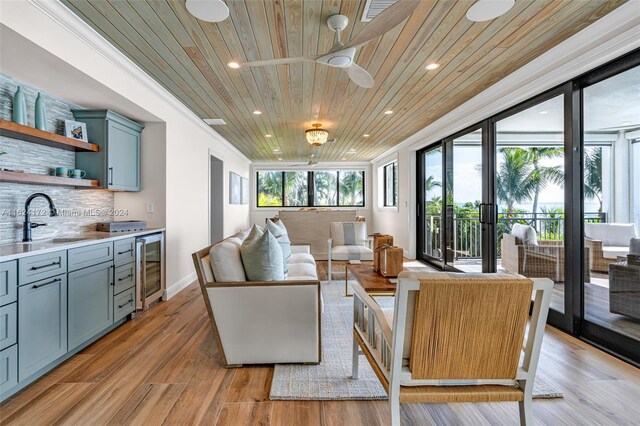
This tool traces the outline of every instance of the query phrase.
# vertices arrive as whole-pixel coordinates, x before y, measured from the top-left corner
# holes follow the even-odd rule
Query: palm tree
[[[258,191],[259,195],[258,206],[282,206],[282,176],[281,172],[259,172],[258,177]]]
[[[559,147],[544,147],[540,148],[532,147],[527,150],[531,162],[533,166],[530,176],[533,180],[535,185],[532,211],[535,218],[537,211],[540,191],[546,187],[550,183],[562,184],[564,180],[564,174],[561,166],[548,167],[539,165],[540,160],[561,157],[564,153],[564,149]]]
[[[585,170],[584,174],[584,197],[591,199],[597,199],[599,203],[599,208],[598,213],[602,213],[602,148],[599,147],[585,149],[584,162],[584,166]]]
[[[533,196],[538,183],[532,176],[533,168],[527,150],[520,148],[500,148],[499,151],[502,155],[504,160],[499,167],[497,177],[497,198],[507,204],[507,218],[513,218],[515,204],[529,201]]]
[[[358,197],[363,193],[362,188],[363,181],[361,172],[340,172],[339,190],[340,192],[340,205],[349,206],[353,206],[362,204],[362,198]]]

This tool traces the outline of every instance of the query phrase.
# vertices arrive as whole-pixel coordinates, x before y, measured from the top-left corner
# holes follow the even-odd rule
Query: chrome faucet
[[[31,223],[29,211],[32,200],[38,197],[43,197],[48,201],[49,205],[50,217],[58,216],[58,214],[54,204],[51,198],[47,194],[41,193],[35,193],[28,197],[25,203],[25,217],[23,227],[23,242],[28,242],[32,241],[31,234],[31,229],[47,225],[46,223],[42,224],[36,223]]]

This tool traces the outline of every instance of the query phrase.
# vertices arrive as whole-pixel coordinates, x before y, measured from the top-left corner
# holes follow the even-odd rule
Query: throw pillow
[[[239,282],[246,281],[246,278],[240,252],[240,243],[238,239],[234,238],[230,238],[212,246],[209,253],[212,270],[214,277],[217,282]]]
[[[243,244],[249,244],[249,243],[263,235],[264,231],[263,232],[262,228],[257,225],[253,225],[253,226],[246,237],[243,241]]]
[[[284,266],[282,250],[279,243],[268,229],[260,236],[247,244],[248,236],[240,249],[245,272],[249,281],[284,281]]]
[[[291,243],[288,237],[286,230],[283,225],[281,226],[275,223],[270,220],[268,220],[265,227],[269,232],[271,232],[281,246],[283,254],[283,265],[285,274],[289,273],[288,272],[288,263],[291,256]]]
[[[535,229],[530,226],[526,225],[518,224],[517,223],[512,226],[512,230],[511,235],[515,236],[515,237],[520,239],[524,245],[538,245],[536,232]]]

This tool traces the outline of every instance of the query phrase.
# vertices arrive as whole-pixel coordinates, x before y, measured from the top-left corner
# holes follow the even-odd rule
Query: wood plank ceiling
[[[305,142],[304,130],[319,121],[338,141],[313,150],[320,161],[356,161],[371,160],[509,74],[622,4],[625,0],[517,0],[511,10],[497,19],[479,23],[470,22],[464,15],[473,1],[423,1],[408,20],[383,36],[359,49],[355,61],[371,73],[376,83],[373,89],[363,89],[351,83],[345,71],[313,63],[252,68],[230,69],[225,65],[231,61],[239,62],[326,53],[333,44],[333,34],[325,24],[328,16],[339,13],[349,16],[349,25],[342,35],[342,41],[349,40],[368,24],[360,21],[366,0],[227,0],[231,18],[217,24],[200,21],[188,13],[183,0],[62,0],[66,5],[202,118],[222,118],[228,124],[214,128],[253,161],[307,160],[313,149]],[[427,71],[425,65],[432,62],[441,64],[437,70]]]

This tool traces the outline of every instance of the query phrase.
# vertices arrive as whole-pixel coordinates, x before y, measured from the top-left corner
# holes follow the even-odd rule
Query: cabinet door
[[[69,349],[72,350],[107,328],[113,324],[113,262],[106,262],[101,264],[79,270],[68,274],[68,294],[69,300],[68,321]]]
[[[46,366],[67,352],[67,276],[63,274],[19,287],[18,294],[18,353],[19,367],[18,374],[19,380],[24,380],[42,368]]]
[[[15,302],[17,298],[17,261],[11,261],[9,262],[0,263],[0,306],[10,303]]]
[[[132,191],[140,191],[139,169],[140,159],[140,133],[132,129],[114,121],[110,120],[108,124],[108,180],[107,185],[108,189]]]

